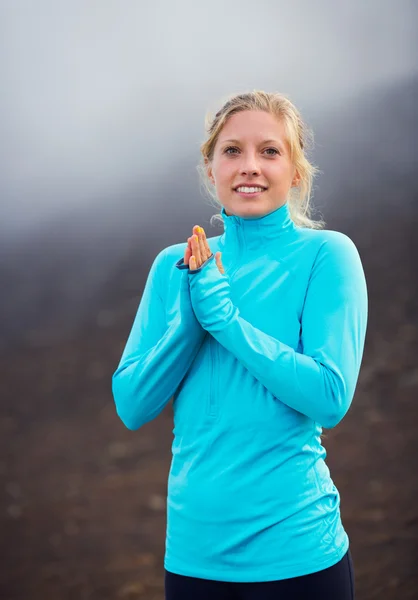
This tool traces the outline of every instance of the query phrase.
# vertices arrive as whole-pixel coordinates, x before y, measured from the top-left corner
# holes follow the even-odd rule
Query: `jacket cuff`
[[[194,274],[200,271],[207,263],[213,259],[214,259],[214,255],[212,252],[212,255],[204,262],[202,264],[198,269],[192,270],[188,270],[189,274]],[[175,265],[178,269],[182,270],[189,269],[189,265],[184,264],[184,257],[183,257],[175,263]]]
[[[185,270],[183,269],[188,269],[189,267],[188,265],[184,264],[184,257],[183,257],[175,263],[175,265],[178,269]]]

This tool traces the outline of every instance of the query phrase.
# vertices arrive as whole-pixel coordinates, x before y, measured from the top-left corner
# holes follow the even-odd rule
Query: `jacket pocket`
[[[208,336],[209,344],[209,359],[210,363],[209,368],[209,390],[207,404],[207,415],[213,419],[218,417],[219,411],[218,383],[219,369],[219,351],[218,344],[214,338],[210,335]]]

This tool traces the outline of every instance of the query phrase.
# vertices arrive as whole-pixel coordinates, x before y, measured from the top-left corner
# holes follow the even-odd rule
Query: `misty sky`
[[[296,1],[292,2],[243,0],[239,3],[159,0],[146,4],[141,0],[36,0],[9,0],[0,4],[0,150],[1,156],[0,179],[1,208],[0,235],[24,234],[62,214],[84,211],[114,195],[120,197],[126,189],[158,191],[159,184],[169,174],[171,165],[198,159],[198,147],[203,137],[204,112],[215,109],[228,94],[256,88],[287,93],[306,116],[323,115],[381,84],[405,80],[418,71],[417,10],[411,1],[354,0],[350,3]],[[156,192],[155,201],[165,203]],[[115,201],[115,211],[121,208]]]

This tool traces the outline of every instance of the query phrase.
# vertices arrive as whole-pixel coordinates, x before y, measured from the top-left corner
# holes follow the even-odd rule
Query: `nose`
[[[242,161],[240,167],[240,171],[241,175],[246,176],[255,176],[260,174],[260,169],[257,158],[252,153],[248,153],[242,156]]]

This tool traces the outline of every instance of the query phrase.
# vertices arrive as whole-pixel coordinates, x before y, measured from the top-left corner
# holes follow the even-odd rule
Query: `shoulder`
[[[343,255],[352,255],[359,256],[357,248],[354,242],[349,236],[342,232],[324,229],[316,229],[297,227],[299,238],[307,242],[317,254],[318,256],[322,254]]]
[[[358,250],[353,240],[347,234],[337,231],[323,229],[319,230],[304,228],[298,228],[300,237],[308,247],[308,252],[311,258],[311,278],[318,276],[329,278],[335,282],[345,280],[349,282],[362,281],[365,279],[365,275],[360,255]]]

